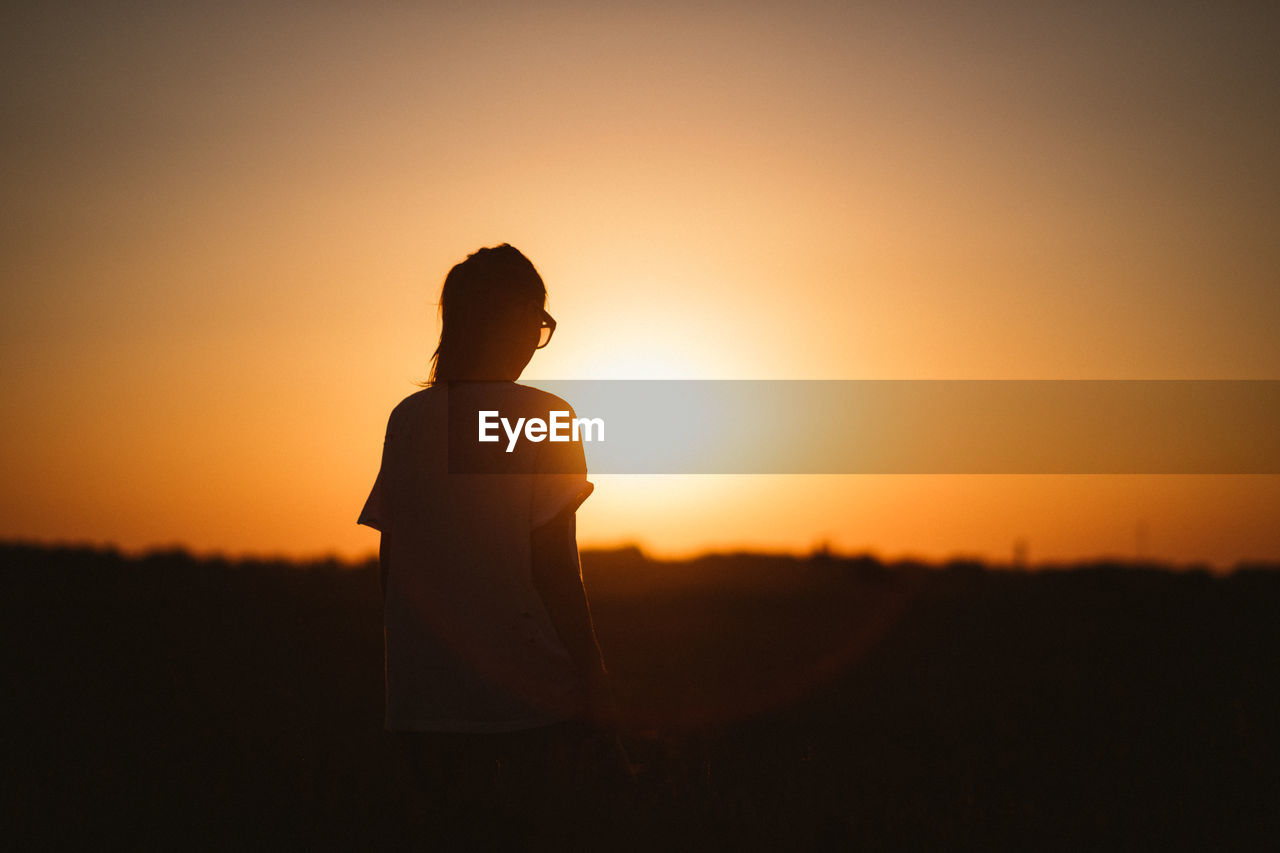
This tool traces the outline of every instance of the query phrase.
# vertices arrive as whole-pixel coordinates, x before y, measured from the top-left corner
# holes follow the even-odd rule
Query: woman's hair
[[[442,326],[439,343],[431,358],[428,385],[461,377],[482,362],[484,354],[501,341],[501,336],[508,331],[502,320],[516,304],[535,301],[540,308],[546,297],[545,285],[532,263],[517,249],[505,243],[495,247],[481,248],[453,267],[445,278],[439,302],[439,309]]]

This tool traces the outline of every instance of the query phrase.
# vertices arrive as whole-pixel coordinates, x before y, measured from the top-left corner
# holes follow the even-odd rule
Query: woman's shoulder
[[[566,411],[573,415],[573,408],[567,401],[556,395],[535,387],[511,382],[511,387],[516,398],[522,405],[530,410],[545,413],[553,411]]]
[[[551,411],[574,412],[573,407],[559,396],[535,387],[507,381],[503,382],[479,382],[455,383],[453,388],[443,384],[430,386],[405,397],[392,411],[392,420],[400,420],[422,415],[437,408],[444,411],[448,406],[448,394],[455,393],[455,402],[461,400],[467,405],[498,408],[504,414],[544,417]]]
[[[428,404],[440,396],[443,387],[433,385],[421,389],[403,398],[393,409],[393,414],[398,411],[415,409]]]
[[[393,408],[390,414],[390,423],[402,422],[423,412],[442,400],[442,394],[443,390],[441,386],[428,386],[405,397]]]

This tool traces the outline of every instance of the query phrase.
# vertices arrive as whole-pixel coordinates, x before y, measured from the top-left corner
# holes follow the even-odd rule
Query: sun
[[[701,380],[733,378],[729,356],[704,339],[674,333],[660,341],[625,332],[620,335],[585,341],[573,360],[549,359],[540,365],[535,359],[528,373],[529,379],[642,380]],[[582,353],[591,354],[583,358]]]
[[[706,372],[699,360],[681,356],[668,350],[658,351],[633,349],[629,350],[617,350],[588,367],[591,379],[625,380],[646,379],[684,380],[705,378]]]

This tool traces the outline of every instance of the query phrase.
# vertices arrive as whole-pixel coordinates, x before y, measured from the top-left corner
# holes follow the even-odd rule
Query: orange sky
[[[5,398],[0,466],[0,536],[113,542],[129,548],[181,541],[203,551],[367,554],[377,535],[352,523],[376,470],[386,412],[423,377],[436,332],[432,304],[447,268],[479,246],[511,241],[540,267],[560,329],[528,378],[1280,378],[1280,248],[1273,235],[1280,188],[1280,27],[1274,13],[1196,4],[876,4],[650,4],[630,11],[574,4],[119,4],[108,10],[44,3],[4,11],[0,342]],[[579,520],[584,544],[638,540],[672,555],[709,547],[806,548],[825,538],[841,549],[943,557],[958,553],[1007,558],[1015,538],[1027,538],[1032,560],[1135,553],[1137,523],[1146,523],[1151,556],[1180,560],[1280,559],[1280,477],[836,477],[680,478],[601,477]]]

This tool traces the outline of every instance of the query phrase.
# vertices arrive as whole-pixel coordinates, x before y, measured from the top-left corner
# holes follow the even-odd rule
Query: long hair
[[[507,243],[494,247],[481,248],[453,267],[445,278],[439,302],[441,333],[438,345],[430,360],[430,374],[425,386],[448,381],[463,376],[480,362],[485,351],[496,342],[495,336],[503,331],[497,320],[505,307],[520,301],[537,300],[540,307],[546,296],[545,285],[533,264],[518,250]]]

